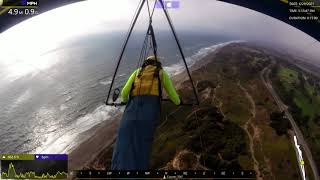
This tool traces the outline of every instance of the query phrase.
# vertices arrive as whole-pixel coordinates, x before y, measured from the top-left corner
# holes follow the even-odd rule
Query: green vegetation
[[[215,55],[210,55],[205,58],[209,63],[192,70],[192,76],[196,85],[201,104],[197,106],[177,106],[167,102],[163,103],[162,111],[165,116],[161,117],[154,138],[151,161],[151,169],[184,169],[188,167],[195,169],[258,169],[263,179],[281,179],[285,180],[299,179],[299,170],[293,144],[286,133],[288,127],[285,120],[271,114],[279,111],[278,107],[260,79],[259,75],[262,69],[270,64],[270,56],[261,51],[246,44],[232,44],[223,48]],[[190,82],[178,81],[182,84],[178,89],[179,94],[186,103],[194,100]],[[292,71],[284,73],[290,82],[298,78],[298,74]],[[110,165],[111,151],[107,151],[103,159],[108,159],[106,163]]]
[[[288,119],[285,117],[285,113],[283,111],[282,113],[278,112],[274,112],[270,114],[270,119],[271,121],[270,126],[275,129],[276,133],[280,136],[286,134],[287,134],[287,130],[291,128],[291,126]]]
[[[320,126],[319,122],[320,112],[320,87],[319,89],[320,80],[312,75],[301,70],[293,65],[282,62],[277,64],[277,65],[272,72],[272,80],[275,88],[284,102],[288,105],[289,110],[293,116],[294,119],[302,131],[310,147],[317,164],[320,168]]]
[[[260,71],[270,63],[267,56],[257,50],[253,50],[244,46],[230,45],[219,52],[213,61],[206,65],[192,72],[192,76],[197,85],[198,93],[202,105],[195,107],[179,107],[169,104],[164,104],[165,112],[170,115],[160,121],[155,137],[152,155],[152,168],[172,168],[172,165],[178,155],[185,150],[195,153],[199,158],[199,163],[208,168],[216,169],[221,168],[246,169],[254,169],[254,164],[251,154],[257,159],[260,172],[264,179],[299,179],[299,172],[294,148],[288,136],[279,136],[271,125],[275,127],[279,125],[284,129],[277,129],[280,135],[287,133],[288,125],[284,119],[270,121],[270,113],[277,112],[278,108],[259,78]],[[250,142],[247,132],[244,127],[248,120],[252,118],[252,105],[248,98],[239,86],[239,81],[253,98],[256,108],[255,112],[256,116],[248,126],[248,131],[254,139]],[[187,101],[192,100],[192,92],[189,88],[188,82],[184,82],[179,93],[182,97],[187,97]],[[253,153],[250,149],[250,144],[253,143]]]
[[[278,73],[277,75],[280,81],[279,83],[280,87],[284,87],[284,90],[282,90],[282,96],[285,102],[289,104],[294,106],[296,105],[302,112],[297,114],[304,119],[308,121],[313,119],[320,114],[320,104],[319,97],[317,91],[319,89],[315,82],[314,77],[309,77],[305,74],[303,74],[297,70],[291,69],[284,67],[279,67]],[[308,123],[303,123],[299,125],[307,124]]]
[[[242,169],[237,159],[239,154],[247,154],[246,149],[245,132],[236,124],[227,120],[223,120],[224,118],[214,106],[202,105],[195,109],[191,110],[187,116],[181,116],[182,111],[177,111],[171,117],[171,122],[163,122],[158,129],[156,137],[158,137],[155,141],[153,148],[153,158],[152,167],[162,167],[166,165],[166,163],[170,161],[177,152],[187,149],[201,156],[200,162],[208,168],[213,169],[224,169],[233,168]]]
[[[279,74],[280,80],[284,82],[287,86],[286,86],[288,89],[289,91],[291,87],[290,85],[296,83],[296,82],[298,79],[298,72],[295,71],[288,68],[282,68],[279,70]]]

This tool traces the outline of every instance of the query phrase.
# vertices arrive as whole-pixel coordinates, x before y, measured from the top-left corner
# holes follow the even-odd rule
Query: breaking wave
[[[81,138],[81,141],[75,141],[79,135],[89,130],[100,123],[110,119],[110,117],[114,116],[115,114],[123,112],[124,108],[113,107],[109,106],[101,105],[96,108],[93,112],[86,114],[79,118],[71,125],[66,128],[64,128],[57,132],[53,132],[46,135],[48,139],[40,147],[36,149],[36,153],[68,153],[74,148],[86,139]],[[230,41],[224,43],[213,45],[208,47],[202,48],[197,52],[191,56],[186,59],[188,67],[193,66],[196,62],[200,60],[209,54],[215,52],[223,47],[233,43],[240,43],[245,41]],[[185,69],[183,62],[164,67],[171,76],[176,75],[184,71]],[[104,80],[100,80],[100,84],[106,85],[110,83],[110,76]],[[66,107],[61,107],[62,110]],[[124,76],[122,73],[120,76]]]

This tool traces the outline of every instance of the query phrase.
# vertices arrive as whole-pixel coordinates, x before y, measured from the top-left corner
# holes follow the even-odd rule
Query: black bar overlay
[[[3,4],[1,6],[5,7],[7,6],[11,7],[12,6],[38,6],[39,4],[39,0],[3,0]]]
[[[119,171],[105,170],[107,171],[99,170],[81,170],[79,171],[74,171],[74,175],[76,179],[192,179],[213,179],[211,178],[220,179],[256,179],[256,175],[255,171],[251,170],[239,170],[235,171],[231,170],[199,170],[177,171],[171,170],[167,171],[163,170],[141,171]]]

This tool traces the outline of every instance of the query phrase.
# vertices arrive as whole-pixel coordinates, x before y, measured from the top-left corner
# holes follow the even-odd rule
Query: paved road
[[[314,160],[311,152],[308,146],[306,141],[305,141],[302,133],[294,120],[292,116],[288,110],[288,107],[284,104],[275,91],[272,86],[272,84],[269,78],[270,70],[269,68],[271,65],[267,67],[266,67],[261,71],[260,76],[261,79],[263,83],[272,95],[274,99],[279,107],[281,111],[284,111],[291,124],[291,125],[299,143],[303,149],[311,167],[314,177],[315,180],[320,180],[319,175],[317,168],[317,166]]]

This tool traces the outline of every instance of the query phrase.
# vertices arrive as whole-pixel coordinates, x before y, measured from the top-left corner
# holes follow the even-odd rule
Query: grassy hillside
[[[320,80],[314,76],[308,73],[303,71],[295,66],[283,62],[277,64],[272,73],[273,79],[273,83],[280,95],[283,100],[289,107],[289,109],[300,128],[310,147],[317,164],[320,168]]]
[[[260,50],[245,44],[231,44],[221,49],[215,54],[208,55],[192,69],[192,75],[200,100],[200,106],[176,106],[168,102],[163,102],[162,111],[162,116],[155,134],[151,159],[151,169],[234,169],[255,170],[259,179],[271,180],[275,179],[288,180],[300,179],[299,171],[296,156],[291,138],[286,128],[288,124],[282,117],[276,104],[260,79],[260,73],[263,68],[269,65],[272,59],[277,59],[271,54],[267,54]],[[174,77],[179,94],[185,103],[194,101],[191,85],[183,73],[180,77]],[[112,146],[97,157],[92,166],[99,167],[104,163],[104,168],[109,169],[112,152]],[[291,71],[282,71],[283,77],[288,79],[287,83],[292,82],[300,76]],[[278,126],[285,127],[279,129]]]
[[[262,69],[270,63],[269,57],[262,52],[243,45],[232,44],[220,50],[215,56],[210,55],[210,63],[200,67],[191,74],[197,86],[198,92],[201,102],[200,106],[190,107],[177,107],[170,104],[165,104],[164,106],[167,116],[163,117],[157,130],[153,147],[152,160],[152,168],[177,169],[181,169],[176,162],[182,151],[193,153],[194,159],[187,157],[183,164],[193,164],[196,158],[198,166],[193,167],[199,169],[224,169],[228,168],[243,169],[255,169],[259,176],[265,179],[299,179],[299,171],[297,165],[295,153],[291,142],[287,133],[282,135],[278,135],[275,129],[271,127],[270,114],[279,111],[273,100],[259,78],[259,74]],[[182,97],[192,97],[192,92],[187,81],[185,81],[179,92]]]

